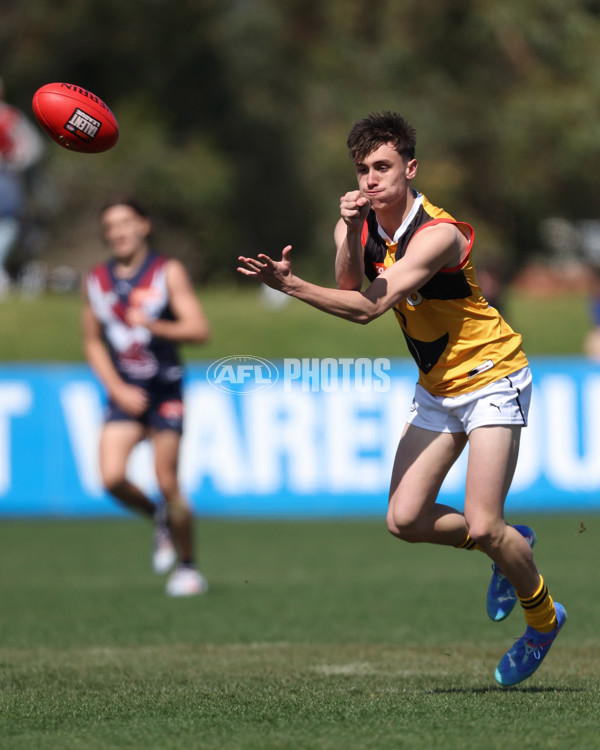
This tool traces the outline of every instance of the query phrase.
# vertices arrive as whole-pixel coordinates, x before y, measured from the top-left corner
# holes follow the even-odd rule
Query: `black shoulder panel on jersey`
[[[377,219],[374,211],[370,210],[366,220],[367,226],[367,234],[364,257],[365,261],[365,274],[370,281],[373,281],[378,275],[377,271],[373,264],[376,263],[383,263],[387,252],[387,247],[385,242],[379,234]]]
[[[467,280],[464,271],[460,270],[455,272],[438,272],[425,284],[418,290],[425,299],[451,300],[452,299],[465,299],[472,295],[473,291]]]

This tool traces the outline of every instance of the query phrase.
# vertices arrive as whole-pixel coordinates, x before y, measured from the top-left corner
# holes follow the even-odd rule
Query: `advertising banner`
[[[411,405],[416,376],[413,361],[380,359],[288,359],[274,362],[254,356],[238,356],[187,367],[185,431],[181,449],[180,476],[183,489],[199,515],[219,517],[293,517],[384,516],[386,508],[390,474],[396,446]],[[38,365],[7,365],[0,367],[0,516],[85,516],[123,513],[103,490],[98,471],[97,440],[103,418],[104,394],[87,365]],[[582,359],[533,359],[534,390],[529,426],[523,430],[519,464],[507,504],[507,512],[600,510],[600,367]],[[144,442],[135,449],[129,468],[131,479],[155,495],[156,489],[150,445]],[[447,477],[439,500],[461,508],[468,448]]]

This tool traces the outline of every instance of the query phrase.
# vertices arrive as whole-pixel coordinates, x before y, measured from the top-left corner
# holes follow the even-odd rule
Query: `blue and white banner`
[[[180,466],[181,483],[199,515],[226,517],[306,517],[385,514],[391,468],[398,439],[412,401],[416,372],[411,360],[288,360],[275,362],[248,356],[189,366],[186,384],[186,419]],[[0,516],[123,514],[102,488],[98,468],[97,443],[103,415],[103,391],[86,365],[0,366]],[[581,358],[533,359],[534,389],[529,426],[523,432],[520,460],[507,505],[507,512],[600,509],[600,368]],[[130,463],[130,477],[152,494],[156,491],[151,449],[145,442],[136,448]],[[467,455],[466,451],[447,477],[439,499],[461,508]]]

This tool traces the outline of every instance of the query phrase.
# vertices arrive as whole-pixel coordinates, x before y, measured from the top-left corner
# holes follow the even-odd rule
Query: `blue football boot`
[[[555,608],[557,620],[557,626],[550,633],[542,633],[527,625],[525,633],[501,659],[495,672],[495,679],[501,686],[511,686],[519,683],[531,676],[540,666],[556,637],[565,623],[567,618],[566,609],[559,603],[555,602]]]

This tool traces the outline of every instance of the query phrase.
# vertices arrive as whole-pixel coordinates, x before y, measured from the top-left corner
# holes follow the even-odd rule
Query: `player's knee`
[[[501,541],[501,531],[496,524],[491,524],[486,521],[474,521],[469,524],[469,536],[482,550],[489,551],[498,547]]]
[[[390,509],[387,516],[387,527],[389,532],[394,536],[404,541],[414,543],[420,541],[419,528],[418,520],[412,517],[396,512]]]
[[[118,498],[123,494],[126,483],[125,477],[120,474],[102,473],[102,484],[105,491]]]

